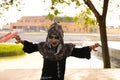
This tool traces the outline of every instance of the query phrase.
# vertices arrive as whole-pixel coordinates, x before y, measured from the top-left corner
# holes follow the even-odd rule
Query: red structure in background
[[[17,32],[14,31],[10,32],[0,37],[0,43],[7,42],[9,39],[13,37],[17,34],[19,33]]]

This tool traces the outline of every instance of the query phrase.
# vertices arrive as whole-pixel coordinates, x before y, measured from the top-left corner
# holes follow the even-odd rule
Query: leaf
[[[52,6],[50,9],[52,9],[52,10],[56,8]]]
[[[54,15],[50,13],[49,13],[47,17],[48,19],[53,20],[54,19]]]
[[[54,12],[55,15],[58,15],[60,12],[56,9]]]

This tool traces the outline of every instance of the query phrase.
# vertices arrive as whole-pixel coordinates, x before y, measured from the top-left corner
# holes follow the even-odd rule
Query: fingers
[[[98,51],[93,47],[92,51],[93,50],[94,51]]]
[[[95,43],[94,48],[95,46],[95,48],[100,46],[100,44],[99,43]]]
[[[19,44],[19,42],[14,42],[17,44]]]
[[[16,35],[12,38],[16,38],[14,39],[19,38],[21,37],[18,35]]]
[[[16,36],[12,37],[16,39],[16,42],[14,43],[20,43],[21,41],[21,39],[19,35],[14,35]]]
[[[92,47],[93,52],[94,51],[98,51],[95,49],[101,45],[99,43],[95,43]]]
[[[15,35],[15,37],[14,38],[19,40],[20,39],[21,39],[19,35]]]

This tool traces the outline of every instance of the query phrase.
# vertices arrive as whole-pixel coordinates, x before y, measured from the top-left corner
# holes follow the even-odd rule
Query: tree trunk
[[[100,14],[96,9],[94,5],[92,4],[91,0],[84,0],[85,4],[89,7],[94,14],[99,24],[100,30],[100,32],[101,36],[100,34],[102,46],[102,52],[103,56],[104,68],[110,68],[111,67],[110,62],[109,52],[108,48],[107,41],[106,26],[106,17],[108,6],[108,4],[109,0],[103,0],[104,4],[103,2],[103,11],[101,16]]]
[[[107,42],[107,38],[106,27],[105,20],[100,19],[99,21],[100,33],[102,35],[100,35],[102,46],[102,52],[104,65],[104,68],[111,68],[110,59],[109,55],[109,51]]]

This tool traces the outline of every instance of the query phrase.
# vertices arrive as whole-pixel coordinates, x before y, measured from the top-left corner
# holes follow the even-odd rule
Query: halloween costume
[[[64,34],[63,36],[63,31],[61,25],[60,25],[57,23],[53,23],[50,27],[49,31],[48,29],[47,39],[46,37],[46,42],[41,42],[37,44],[33,44],[32,42],[25,41],[23,42],[24,48],[23,47],[24,52],[31,53],[37,51],[39,51],[42,56],[43,56],[44,60],[43,67],[42,71],[41,80],[64,80],[65,69],[66,59],[67,57],[72,56],[80,58],[85,58],[90,59],[90,53],[91,49],[87,46],[82,48],[75,48],[75,45],[71,43],[64,43],[63,38]],[[47,40],[49,39],[51,35],[56,35],[58,38],[60,42],[60,44],[55,47],[51,46],[51,43]]]

